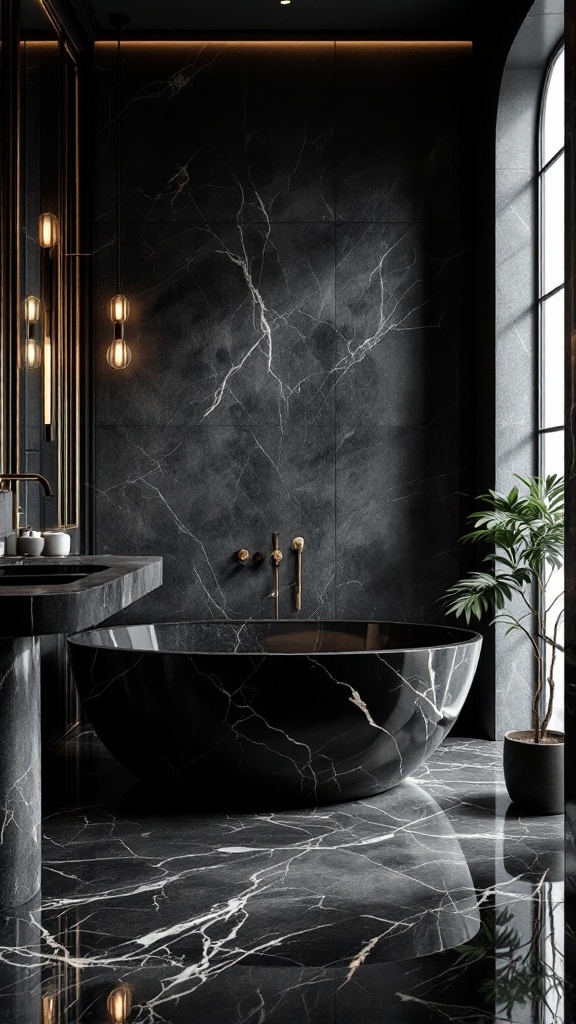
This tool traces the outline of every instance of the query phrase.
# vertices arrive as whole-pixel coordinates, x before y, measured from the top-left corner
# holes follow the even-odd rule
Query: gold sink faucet
[[[6,490],[7,488],[1,486],[5,481],[25,481],[34,480],[38,481],[43,488],[46,496],[52,496],[52,492],[50,484],[46,477],[42,476],[41,474],[23,473],[1,473],[0,476],[0,489]]]

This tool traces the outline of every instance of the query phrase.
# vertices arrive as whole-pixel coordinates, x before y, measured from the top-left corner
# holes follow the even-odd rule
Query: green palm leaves
[[[479,619],[487,612],[493,612],[492,622],[502,621],[507,627],[506,634],[520,630],[531,644],[537,667],[538,680],[533,705],[536,742],[543,738],[550,717],[554,685],[553,675],[555,654],[561,648],[558,642],[558,632],[562,614],[561,602],[562,594],[558,593],[546,605],[546,593],[553,575],[562,566],[564,539],[564,480],[556,474],[544,478],[536,476],[516,477],[525,490],[515,486],[506,494],[491,490],[478,498],[486,506],[468,516],[474,528],[460,539],[465,543],[484,542],[493,549],[483,560],[490,568],[483,572],[472,572],[449,588],[444,599],[448,611],[470,623],[471,618]],[[540,723],[539,704],[542,691],[545,644],[551,649],[549,679],[549,704],[544,719]]]

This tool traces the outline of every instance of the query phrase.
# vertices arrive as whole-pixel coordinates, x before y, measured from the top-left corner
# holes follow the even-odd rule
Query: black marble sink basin
[[[75,574],[85,576],[108,569],[108,565],[96,564],[86,564],[76,561],[57,564],[50,563],[46,564],[39,564],[35,561],[31,563],[18,563],[0,566],[0,580],[4,578],[39,576],[56,576],[61,577]]]
[[[53,574],[35,575],[27,574],[23,576],[0,576],[0,586],[61,586],[80,581],[85,578],[85,574],[81,573],[63,575],[57,574]]]
[[[72,633],[89,627],[104,620],[162,584],[162,559],[155,556],[83,556],[75,555],[67,558],[19,557],[0,559],[0,638],[26,637],[62,633]]]
[[[101,565],[84,566],[77,563],[62,565],[18,565],[8,568],[0,568],[0,586],[58,586],[67,585],[84,579],[93,573],[107,570],[109,566]]]

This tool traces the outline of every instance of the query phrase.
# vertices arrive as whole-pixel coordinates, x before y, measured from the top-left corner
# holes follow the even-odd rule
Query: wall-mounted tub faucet
[[[273,550],[271,554],[271,558],[274,564],[273,574],[274,578],[274,587],[273,591],[274,603],[274,616],[277,621],[279,618],[279,566],[283,556],[282,552],[279,549],[279,537],[278,533],[273,533],[272,540],[273,546]]]
[[[302,607],[302,552],[304,545],[304,539],[299,536],[292,541],[292,548],[296,554],[296,580],[295,603],[296,611],[301,611]]]

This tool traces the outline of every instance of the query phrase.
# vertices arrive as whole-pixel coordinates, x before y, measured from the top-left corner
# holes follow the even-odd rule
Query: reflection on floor
[[[159,796],[152,799],[107,754],[89,731],[68,740],[60,763],[45,781],[43,899],[0,918],[0,1021],[12,1024],[69,1024],[76,1022],[151,1022],[221,1024],[414,1024],[503,1021],[562,1024],[562,817],[519,818],[507,799],[501,777],[499,744],[450,739],[411,781],[380,797],[315,810],[220,814],[169,808]]]

